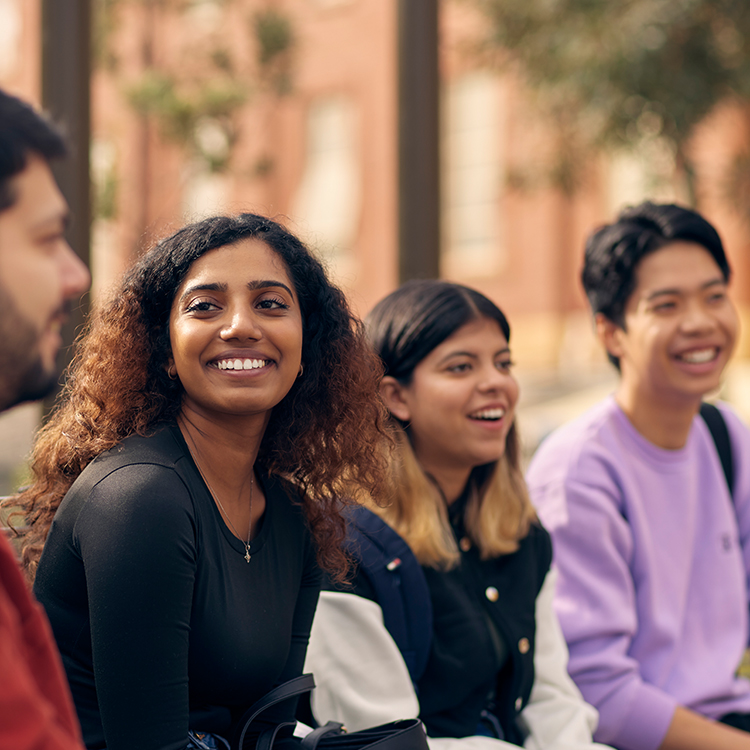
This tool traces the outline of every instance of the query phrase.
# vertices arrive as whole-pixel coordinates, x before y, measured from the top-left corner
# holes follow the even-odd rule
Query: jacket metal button
[[[518,643],[518,648],[520,653],[525,655],[529,651],[530,647],[530,643],[527,637],[522,637]]]
[[[486,589],[485,594],[487,599],[492,602],[496,602],[499,598],[499,594],[496,588],[491,586]]]
[[[468,537],[464,537],[460,539],[459,543],[460,551],[467,552],[471,549],[472,545],[471,541]]]
[[[522,698],[520,697],[516,699],[515,704],[515,709],[517,712],[521,710],[522,706]]]

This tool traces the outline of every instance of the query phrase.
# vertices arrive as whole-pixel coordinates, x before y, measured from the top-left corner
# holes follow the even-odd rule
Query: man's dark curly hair
[[[156,245],[126,275],[110,301],[94,314],[89,330],[83,333],[57,408],[37,438],[32,456],[33,484],[10,501],[23,509],[29,529],[23,540],[23,560],[32,576],[56,509],[67,490],[91,460],[132,434],[147,435],[161,422],[177,418],[184,392],[180,381],[168,378],[167,365],[170,355],[169,320],[173,299],[193,262],[209,251],[250,237],[263,241],[283,260],[298,296],[302,314],[304,377],[298,378],[285,398],[273,410],[257,459],[269,471],[287,478],[299,488],[303,506],[318,547],[319,564],[337,577],[346,572],[347,562],[341,547],[345,527],[338,511],[343,501],[363,493],[378,496],[384,471],[384,412],[377,394],[383,367],[365,340],[360,321],[353,316],[342,292],[328,281],[324,269],[301,242],[277,222],[258,215],[218,216],[185,227]]]
[[[583,269],[580,276],[593,313],[600,313],[620,327],[625,328],[625,307],[636,286],[636,270],[642,258],[674,241],[694,242],[704,247],[716,261],[725,280],[729,280],[731,272],[720,237],[714,227],[696,211],[672,204],[657,204],[646,202],[623,210],[614,223],[601,227],[591,234],[586,243]],[[615,357],[609,355],[610,360],[620,369]]]

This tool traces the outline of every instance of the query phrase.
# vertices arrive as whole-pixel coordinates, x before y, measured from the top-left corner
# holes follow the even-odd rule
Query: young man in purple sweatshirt
[[[727,406],[718,404],[729,433],[734,465],[732,498],[714,441],[699,412],[702,399],[717,388],[738,336],[737,313],[727,294],[730,271],[720,239],[713,227],[694,211],[671,205],[644,204],[624,211],[615,222],[596,231],[587,242],[582,278],[594,315],[598,337],[621,375],[615,394],[549,437],[534,456],[527,477],[532,498],[554,541],[554,561],[560,573],[555,605],[570,651],[569,671],[586,699],[601,712],[595,740],[626,750],[750,750],[750,681],[735,675],[749,640],[750,514],[750,432]]]

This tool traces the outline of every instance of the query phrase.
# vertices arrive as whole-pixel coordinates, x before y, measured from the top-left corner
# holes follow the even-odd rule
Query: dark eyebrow
[[[468,357],[474,360],[478,359],[478,355],[474,353],[466,351],[455,351],[448,354],[438,363],[439,365],[452,358],[458,356],[463,356]],[[495,353],[495,357],[499,356],[503,354],[510,354],[510,347],[505,347]]]
[[[655,290],[654,292],[647,296],[646,301],[651,301],[655,298],[662,296],[674,295],[678,296],[684,293],[682,289],[674,288]],[[726,286],[726,280],[722,277],[718,277],[705,282],[700,288],[701,290],[705,290],[713,286],[721,285],[722,286]]]
[[[295,294],[287,285],[280,281],[276,280],[258,280],[247,283],[248,289],[253,290],[272,287],[280,287],[287,291],[294,300],[295,298]]]
[[[228,286],[226,283],[200,283],[192,285],[186,288],[180,298],[181,301],[191,294],[197,291],[212,291],[227,292]],[[285,289],[295,300],[295,295],[289,287],[281,281],[273,280],[256,280],[248,283],[247,288],[251,290],[278,287]]]
[[[454,351],[447,354],[440,362],[441,363],[446,361],[454,357],[463,356],[468,357],[472,359],[477,359],[477,355],[471,352],[463,351]]]
[[[228,288],[226,284],[222,283],[199,283],[187,287],[180,297],[180,302],[182,301],[191,294],[197,291],[216,291],[225,292]]]

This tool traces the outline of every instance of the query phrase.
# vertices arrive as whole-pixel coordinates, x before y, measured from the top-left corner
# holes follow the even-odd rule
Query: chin
[[[717,383],[705,385],[694,384],[694,387],[684,387],[671,389],[672,397],[675,401],[690,402],[698,403],[719,390],[721,384],[718,381]]]
[[[491,455],[477,456],[474,459],[472,463],[472,468],[476,467],[483,466],[495,463],[499,461],[504,457],[505,450],[498,452]]]

